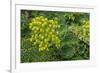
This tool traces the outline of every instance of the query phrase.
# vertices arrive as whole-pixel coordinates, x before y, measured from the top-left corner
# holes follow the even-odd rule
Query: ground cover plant
[[[20,46],[21,54],[21,63],[38,62],[58,61],[63,61],[80,60],[89,60],[90,56],[90,48],[89,50],[90,44],[89,46],[90,38],[90,21],[89,17],[90,17],[89,13],[77,12],[65,12],[51,11],[47,11],[29,10],[21,10],[21,25],[20,23],[21,29],[20,28],[21,34],[21,48]]]

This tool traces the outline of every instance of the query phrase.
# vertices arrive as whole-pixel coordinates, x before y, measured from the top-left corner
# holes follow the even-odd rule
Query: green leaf
[[[62,51],[63,53],[62,57],[65,59],[70,59],[75,53],[76,52],[74,48],[73,47],[63,46]]]

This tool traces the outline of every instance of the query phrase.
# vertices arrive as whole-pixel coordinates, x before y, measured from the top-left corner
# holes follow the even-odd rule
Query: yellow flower
[[[33,32],[36,28],[34,27],[32,28]]]
[[[39,25],[43,23],[39,21],[38,24]]]
[[[49,24],[49,27],[52,27],[52,24]]]
[[[44,36],[40,34],[40,36],[39,34],[40,39],[44,39]]]
[[[55,30],[53,29],[50,31],[55,32]]]
[[[49,19],[46,18],[43,20],[47,21]]]
[[[43,40],[46,42],[48,42],[48,40],[46,39]]]
[[[55,20],[55,24],[58,24],[57,20],[56,22]]]
[[[39,44],[39,47],[42,47],[42,44]]]
[[[59,33],[57,30],[56,34],[58,35]]]
[[[36,17],[36,20],[40,20],[40,17]]]
[[[60,28],[60,25],[58,25],[58,28]]]
[[[47,22],[43,22],[44,25],[47,25]]]
[[[43,32],[43,29],[41,27],[40,32]]]
[[[31,23],[29,24],[29,28],[30,28],[33,34],[34,35],[32,35],[30,40],[32,41],[30,42],[34,42],[34,46],[35,46],[40,50],[38,51],[49,50],[49,46],[56,46],[58,48],[60,45],[60,41],[58,40],[60,40],[57,34],[59,34],[57,29],[60,28],[60,24],[59,26],[58,21],[50,19],[52,20],[49,20],[49,19],[42,16],[37,17],[33,18]],[[51,44],[54,43],[54,45]]]
[[[54,20],[49,20],[50,23],[54,22],[52,21]]]
[[[39,29],[37,26],[35,30],[38,31]]]
[[[36,43],[38,42],[34,42],[34,45],[38,44]]]
[[[31,43],[33,40],[31,37],[30,39]]]
[[[44,17],[42,16],[38,17],[41,19],[44,19]]]

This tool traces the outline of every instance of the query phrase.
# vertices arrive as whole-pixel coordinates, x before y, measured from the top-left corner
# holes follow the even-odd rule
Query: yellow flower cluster
[[[80,36],[82,36],[82,38],[84,41],[89,43],[89,40],[88,40],[90,36],[89,32],[90,34],[89,30],[91,29],[89,28],[90,26],[89,27],[90,22],[89,21],[85,21],[83,24],[82,29],[80,33]]]
[[[49,20],[49,19],[42,16],[38,16],[40,17],[33,18],[30,24],[29,23],[29,28],[30,28],[32,32],[32,36],[30,40],[30,41],[34,43],[34,46],[38,46],[36,47],[39,48],[39,51],[45,50],[49,50],[50,47],[53,46],[57,48],[61,47],[60,46],[59,32],[58,29],[60,28],[60,24],[59,26],[58,21],[54,20]]]

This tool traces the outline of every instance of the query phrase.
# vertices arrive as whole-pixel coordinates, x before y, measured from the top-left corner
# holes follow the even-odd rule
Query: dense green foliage
[[[89,59],[89,46],[90,32],[89,13],[75,12],[65,12],[41,11],[23,10],[21,10],[21,62],[37,62],[54,61],[59,61],[76,60],[85,60]]]

